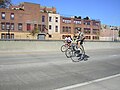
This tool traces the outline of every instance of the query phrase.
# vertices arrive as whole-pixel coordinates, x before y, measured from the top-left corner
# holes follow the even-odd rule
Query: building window
[[[42,22],[45,22],[45,16],[42,16]]]
[[[42,25],[38,24],[38,30],[41,31],[41,26]]]
[[[89,28],[84,28],[84,33],[86,34],[90,34],[91,33],[91,29]]]
[[[93,36],[93,40],[98,39],[100,38],[97,36]]]
[[[90,22],[87,22],[87,25],[90,25]]]
[[[63,23],[67,23],[67,24],[71,23],[71,20],[63,19]]]
[[[98,22],[93,22],[94,27],[95,26],[99,26],[101,24]]]
[[[89,22],[87,21],[83,23],[85,24],[83,25],[90,25],[90,20]]]
[[[42,28],[41,32],[44,33],[45,31],[45,27],[47,26],[43,25],[42,24]]]
[[[49,22],[52,22],[52,17],[49,17]]]
[[[62,32],[71,33],[71,27],[65,26],[63,26],[62,31]]]
[[[6,39],[10,39],[10,34],[8,32],[6,35]]]
[[[11,39],[14,39],[14,34],[11,34]]]
[[[5,19],[5,12],[2,12],[1,15],[2,19]]]
[[[66,32],[70,31],[69,30],[69,27],[66,26]]]
[[[68,30],[69,33],[71,33],[71,27],[69,27]]]
[[[1,35],[1,39],[5,39],[5,34],[3,32]]]
[[[14,23],[11,23],[11,30],[14,30]]]
[[[74,24],[81,24],[81,21],[76,20],[75,19]]]
[[[1,35],[1,39],[14,39],[14,34],[6,33],[7,34],[3,33]]]
[[[37,28],[37,24],[34,24],[34,30],[38,29]]]
[[[10,30],[10,23],[6,23],[6,29],[9,30]]]
[[[12,21],[13,19],[14,21],[14,13],[11,13],[10,17]]]
[[[55,32],[58,32],[58,26],[55,26]]]
[[[31,29],[31,24],[27,24],[27,31],[30,31]]]
[[[49,27],[50,31],[52,28],[52,26],[50,24]]]
[[[63,26],[62,32],[65,32],[65,27]]]
[[[57,16],[55,22],[58,22],[58,18]]]
[[[5,30],[5,23],[1,23],[1,29],[4,30]]]
[[[18,23],[18,30],[21,31],[22,31],[22,23]]]
[[[85,39],[91,39],[91,36],[85,36]]]
[[[99,29],[93,29],[93,34],[99,34]]]

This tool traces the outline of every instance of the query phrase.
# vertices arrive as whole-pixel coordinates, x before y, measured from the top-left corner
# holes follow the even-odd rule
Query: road
[[[87,61],[73,62],[72,62],[70,58],[66,58],[66,56],[61,52],[38,52],[40,51],[34,52],[0,52],[0,90],[52,90],[56,89],[60,90],[64,90],[66,87],[71,90],[100,90],[100,89],[97,88],[102,88],[101,90],[119,90],[120,87],[118,83],[120,83],[120,75],[119,77],[120,71],[120,49],[113,49],[105,50],[102,49],[98,50],[87,50],[86,53],[89,57]],[[105,81],[106,83],[111,82],[111,85],[116,82],[115,86],[106,86]],[[106,79],[107,77],[111,77],[112,75],[114,78]],[[115,74],[117,76],[114,77]],[[102,84],[99,83],[101,82]],[[94,85],[92,84],[95,83]],[[85,84],[87,85],[82,85]]]

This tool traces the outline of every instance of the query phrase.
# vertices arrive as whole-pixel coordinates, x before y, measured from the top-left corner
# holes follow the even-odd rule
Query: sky
[[[104,24],[105,24],[113,26],[120,26],[120,0],[11,0],[12,3],[16,5],[17,5],[22,2],[29,2],[39,4],[42,6],[52,7],[56,7],[57,11],[60,15],[69,16],[81,16],[82,18],[86,18],[84,17],[88,16],[92,19],[99,19],[103,25]]]

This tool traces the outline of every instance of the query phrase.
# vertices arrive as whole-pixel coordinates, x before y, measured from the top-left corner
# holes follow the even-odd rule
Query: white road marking
[[[113,57],[120,56],[120,55],[110,55],[110,57]]]
[[[98,82],[110,79],[120,76],[120,74],[116,74],[116,75],[109,76],[104,78],[94,80],[82,83],[69,86],[67,86],[62,88],[54,89],[57,90],[66,90],[75,88],[87,85]]]

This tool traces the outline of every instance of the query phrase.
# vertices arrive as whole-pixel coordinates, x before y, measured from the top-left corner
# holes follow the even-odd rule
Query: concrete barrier
[[[60,47],[64,44],[63,41],[0,41],[0,52],[9,51],[9,52],[16,51],[23,51],[27,52],[32,51],[60,51]],[[85,50],[98,49],[106,49],[113,48],[111,49],[118,48],[120,49],[120,42],[84,42],[84,44],[83,44],[85,48]]]

